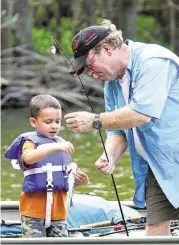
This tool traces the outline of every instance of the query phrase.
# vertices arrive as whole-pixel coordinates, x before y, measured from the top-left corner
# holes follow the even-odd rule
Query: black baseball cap
[[[108,29],[102,26],[91,26],[82,30],[73,38],[72,43],[72,48],[74,56],[74,60],[72,60],[72,64],[73,64],[69,71],[70,74],[75,74],[79,75],[84,71],[86,58],[87,58],[89,50],[96,46],[96,45],[112,32],[112,30],[110,29]]]

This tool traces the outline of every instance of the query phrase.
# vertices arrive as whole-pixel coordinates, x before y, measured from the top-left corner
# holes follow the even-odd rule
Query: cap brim
[[[71,60],[73,65],[71,67],[69,71],[69,74],[76,74],[80,75],[84,70],[85,63],[87,56],[88,55],[84,55],[79,57],[75,59],[73,59]]]

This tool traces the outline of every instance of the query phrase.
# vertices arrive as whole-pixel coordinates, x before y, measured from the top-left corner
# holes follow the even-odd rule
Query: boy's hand
[[[106,158],[104,158],[100,157],[95,163],[95,166],[97,170],[103,174],[108,175],[113,173],[115,167],[115,163],[113,158],[111,157],[109,162]]]
[[[83,172],[79,169],[78,168],[75,178],[75,185],[87,185],[89,180],[88,176]]]
[[[72,154],[74,151],[74,147],[72,143],[68,141],[64,141],[61,143],[59,143],[58,148],[59,146],[59,150],[64,151],[64,152]]]

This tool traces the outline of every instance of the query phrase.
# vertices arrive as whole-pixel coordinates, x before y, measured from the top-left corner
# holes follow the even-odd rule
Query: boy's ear
[[[28,119],[30,120],[29,121],[32,127],[35,128],[36,128],[36,119],[32,117]]]

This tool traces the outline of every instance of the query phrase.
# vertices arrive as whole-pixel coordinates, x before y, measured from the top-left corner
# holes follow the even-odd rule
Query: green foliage
[[[71,46],[71,42],[73,37],[73,23],[71,18],[62,18],[61,21],[61,26],[60,30],[61,34],[61,43],[64,48],[65,49],[67,53],[71,54],[72,52]]]
[[[13,16],[7,15],[6,15],[2,13],[1,26],[0,28],[2,29],[5,28],[9,28],[14,29],[16,28],[16,24],[18,17],[18,15],[17,14]]]
[[[45,5],[39,5],[37,9],[37,13],[39,17],[41,17],[45,16],[45,12],[46,13],[44,6],[45,8]]]
[[[152,43],[163,44],[165,43],[165,39],[163,35],[161,33],[161,27],[154,17],[153,16],[139,15],[138,14],[137,21],[137,40],[140,41],[148,43]]]
[[[33,42],[33,46],[36,51],[44,55],[46,55],[50,46],[52,45],[51,40],[51,36],[55,34],[53,33],[49,30],[44,28],[41,28],[33,27],[32,32]]]
[[[164,36],[163,34],[162,36],[161,28],[160,24],[156,22],[156,20],[153,16],[139,15],[138,14],[137,21],[137,40],[140,41],[150,43],[155,43],[163,45],[167,47],[168,47],[168,44]],[[43,28],[45,27],[34,27],[32,32],[34,49],[38,52],[44,55],[46,55],[49,47],[53,45],[51,41],[51,36],[55,36],[55,19],[53,18],[52,17],[49,23],[49,27]],[[68,18],[62,17],[59,24],[59,29],[61,38],[58,40],[68,54],[70,55],[72,54],[71,45],[71,41],[73,37],[73,22],[71,18]],[[101,20],[99,17],[96,21],[100,24]]]
[[[33,46],[36,51],[44,55],[46,55],[48,52],[49,47],[53,45],[53,44],[51,41],[51,36],[55,36],[55,32],[53,27],[53,32],[51,27],[48,28],[38,27],[33,27],[32,33],[33,39]],[[64,48],[67,53],[71,54],[72,52],[71,48],[72,32],[72,23],[71,19],[67,18],[62,18],[61,20],[61,24],[59,25],[59,29],[61,37],[61,40],[58,40],[60,43]],[[48,26],[54,26],[53,19],[52,18],[50,25]]]
[[[21,42],[22,44],[22,38],[18,36],[17,36],[15,32],[12,32],[11,35],[11,39],[14,46],[19,45]]]

